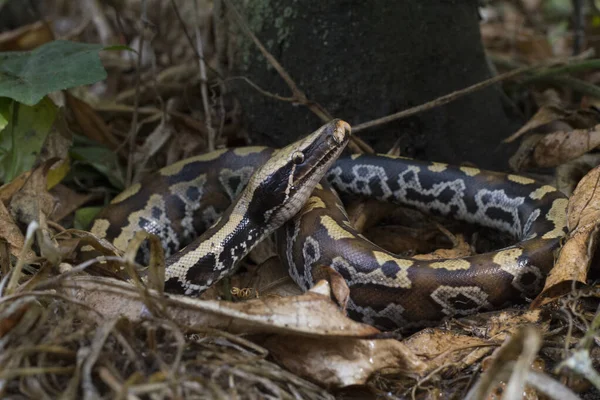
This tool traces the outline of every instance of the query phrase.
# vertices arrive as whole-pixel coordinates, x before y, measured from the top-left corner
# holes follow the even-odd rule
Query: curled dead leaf
[[[579,182],[591,169],[600,164],[600,153],[589,153],[583,155],[572,161],[562,164],[556,168],[556,172],[555,174],[556,178],[553,184],[557,189],[569,196],[571,196],[576,187]]]
[[[9,245],[11,254],[16,257],[20,255],[22,249],[25,241],[23,234],[4,205],[4,204],[0,202],[0,240],[6,241]],[[26,258],[35,257],[34,253],[30,251]]]
[[[79,125],[83,134],[94,141],[101,143],[113,150],[119,148],[120,142],[112,133],[104,121],[88,103],[66,92],[66,102],[75,119]]]
[[[533,156],[535,165],[541,167],[553,167],[574,159],[586,153],[600,145],[600,125],[597,125],[589,129],[577,129],[570,131],[562,131],[554,132],[544,136],[537,144],[534,149]]]
[[[440,329],[424,329],[406,339],[403,342],[412,353],[424,359],[428,360],[427,365],[427,371],[429,372],[444,365],[454,365],[456,369],[461,370],[472,365],[479,360],[491,352],[495,343],[485,339]]]
[[[51,193],[57,201],[57,206],[52,215],[52,220],[56,221],[60,221],[64,218],[69,215],[89,201],[94,197],[94,194],[80,194],[66,186],[60,184],[52,188]]]
[[[26,171],[13,179],[13,180],[5,184],[0,187],[0,199],[4,204],[8,204],[15,193],[17,193],[23,186],[29,177],[32,171]]]
[[[145,299],[160,303],[162,309],[166,310],[171,319],[185,326],[201,326],[224,330],[233,333],[273,333],[312,336],[371,337],[380,333],[376,328],[350,320],[330,298],[328,283],[321,280],[314,289],[299,296],[258,298],[238,303],[223,301],[203,300],[177,295],[162,297],[155,291],[149,290]],[[96,277],[78,277],[60,281],[60,287],[77,290],[79,299],[91,306],[100,313],[108,317],[124,316],[132,320],[140,320],[143,304],[133,285],[111,279]],[[328,292],[325,296],[314,291]]]
[[[537,144],[544,136],[540,134],[534,134],[528,136],[521,142],[519,147],[513,156],[511,156],[509,160],[509,164],[512,170],[517,172],[519,171],[526,170],[535,166],[533,159],[533,155],[535,148]]]
[[[53,212],[55,205],[55,199],[47,190],[47,175],[50,169],[56,162],[61,160],[57,158],[52,158],[34,169],[29,177],[19,191],[12,196],[9,209],[14,219],[19,223],[26,225],[33,221],[41,221],[41,214],[48,216]]]
[[[590,265],[598,244],[598,233],[600,225],[600,166],[590,171],[579,183],[569,201],[567,212],[568,229],[570,233],[560,252],[557,262],[546,280],[545,286],[542,292],[534,301],[531,306],[536,307],[546,303],[557,297],[569,292],[575,283],[585,284]]]
[[[373,340],[352,338],[341,339],[333,337],[293,337],[282,335],[277,335],[268,338],[259,344],[268,349],[277,362],[295,374],[326,387],[331,388],[338,388],[354,385],[363,385],[374,372],[393,369],[397,373],[401,373],[405,375],[420,375],[426,370],[426,364],[419,359],[409,348],[399,341],[392,339]]]
[[[589,128],[600,122],[600,114],[591,109],[589,110],[584,109],[572,111],[564,109],[557,105],[546,105],[539,108],[538,110],[527,123],[511,136],[504,140],[504,144],[512,142],[526,133],[554,122],[563,122],[572,128],[581,129]]]

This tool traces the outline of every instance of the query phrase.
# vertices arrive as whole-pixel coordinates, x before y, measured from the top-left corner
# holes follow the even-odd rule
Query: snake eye
[[[300,151],[295,151],[292,155],[292,160],[294,164],[299,164],[303,162],[304,160],[304,154]]]

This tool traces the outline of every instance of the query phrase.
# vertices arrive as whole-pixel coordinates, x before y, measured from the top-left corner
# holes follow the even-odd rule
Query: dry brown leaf
[[[541,107],[527,123],[511,136],[504,140],[504,144],[512,142],[528,132],[554,122],[561,121],[566,122],[571,128],[582,129],[589,128],[595,125],[599,122],[599,114],[591,110],[577,110],[573,111],[567,110],[555,105],[546,105]]]
[[[463,235],[457,235],[453,238],[455,243],[453,248],[449,249],[438,249],[430,253],[426,254],[421,254],[413,256],[413,258],[421,260],[428,260],[447,259],[464,257],[473,255],[473,250],[470,245],[470,244],[466,242]]]
[[[585,284],[589,268],[597,246],[598,231],[600,224],[600,165],[589,172],[579,183],[573,195],[569,201],[567,212],[569,235],[560,252],[557,262],[546,280],[545,286],[541,294],[534,301],[530,307],[537,307],[569,292],[575,283]]]
[[[555,177],[555,182],[552,183],[556,188],[568,196],[571,196],[576,187],[579,182],[591,169],[600,164],[600,153],[589,153],[581,156],[576,159],[561,165],[556,168]]]
[[[222,301],[200,300],[185,296],[171,295],[167,298],[162,298],[150,290],[148,297],[165,305],[167,314],[175,321],[184,326],[201,326],[224,330],[234,333],[269,333],[292,334],[312,336],[369,337],[381,333],[375,328],[349,319],[331,299],[329,294],[325,295],[315,292],[320,291],[329,293],[328,282],[321,281],[310,291],[300,296],[260,298],[238,303]],[[133,286],[127,283],[101,277],[78,277],[60,281],[62,287],[76,289],[80,299],[107,317],[115,317],[122,315],[132,320],[140,320],[143,304]]]
[[[296,336],[276,335],[268,338],[259,344],[267,348],[276,361],[295,374],[328,388],[338,388],[354,385],[363,385],[373,373],[384,369],[407,375],[419,375],[423,373],[427,366],[402,343],[394,339],[371,340],[352,338],[341,339],[332,337],[324,337],[312,338]]]
[[[473,364],[492,351],[494,342],[468,335],[461,334],[439,329],[425,329],[402,341],[411,352],[423,359],[427,360],[427,371],[431,371],[443,365],[453,364],[459,370],[463,369]]]
[[[148,161],[153,156],[159,151],[175,132],[174,128],[170,122],[170,117],[161,118],[160,122],[152,132],[147,137],[142,145],[137,147],[133,157],[136,168],[136,172],[133,179],[133,183],[137,183],[141,180]]]
[[[597,125],[589,129],[577,129],[570,131],[560,131],[551,133],[544,136],[536,145],[534,149],[533,156],[535,165],[541,167],[553,167],[575,159],[595,148],[600,144],[600,125]]]
[[[23,186],[29,177],[32,171],[26,171],[15,178],[10,182],[5,184],[0,187],[0,199],[4,204],[8,204],[14,194],[18,192]]]
[[[54,36],[51,28],[46,21],[37,21],[37,22],[19,27],[10,31],[0,34],[0,51],[4,52],[9,51],[24,51],[31,50],[43,44],[54,40]]]
[[[331,296],[341,308],[342,310],[346,310],[346,309],[350,294],[350,290],[346,281],[341,274],[331,267],[329,266],[321,266],[313,270],[313,277],[315,280],[319,280],[323,279],[327,281],[331,290]]]
[[[65,94],[68,107],[73,114],[84,135],[93,140],[107,146],[112,150],[119,148],[120,142],[112,133],[101,117],[96,112],[92,107],[82,100],[81,100],[67,92]]]
[[[55,199],[47,190],[47,175],[50,169],[56,162],[61,160],[57,158],[53,158],[43,163],[32,171],[31,174],[19,191],[12,196],[9,207],[11,214],[16,221],[24,225],[28,225],[33,221],[39,222],[53,212],[55,205]]]
[[[507,16],[507,6],[511,3],[506,3],[502,8],[503,17],[504,21],[498,22],[488,22],[481,25],[480,30],[483,42],[488,51],[492,50],[498,56],[513,60],[515,59],[524,60],[528,63],[534,63],[546,60],[553,55],[552,47],[545,36],[537,32],[531,28],[525,27],[525,22],[522,16],[516,16],[516,13],[510,13],[511,17]]]
[[[463,330],[474,334],[480,337],[484,337],[495,341],[504,340],[509,335],[516,333],[517,330],[526,325],[536,325],[542,332],[547,332],[549,328],[549,317],[542,317],[542,311],[539,309],[532,310],[511,309],[481,313],[466,317],[461,318],[459,321]]]
[[[519,147],[513,156],[510,157],[509,161],[509,165],[512,170],[516,172],[529,169],[536,166],[533,161],[533,153],[538,142],[543,138],[543,134],[533,134],[528,136],[520,143]]]
[[[60,184],[51,189],[51,193],[55,198],[57,202],[57,206],[52,215],[52,220],[57,222],[62,220],[62,219],[78,209],[84,204],[91,200],[95,196],[92,194],[82,194],[78,193],[64,185]]]
[[[302,295],[282,298],[270,297],[236,303],[221,301],[204,301],[183,296],[171,296],[162,299],[155,291],[146,292],[147,304],[155,304],[177,323],[184,326],[221,329],[232,333],[256,334],[262,345],[269,348],[273,356],[289,369],[324,385],[335,387],[364,383],[372,373],[383,368],[392,368],[409,374],[419,374],[427,367],[401,343],[393,339],[371,340],[379,331],[373,327],[350,320],[332,301],[328,283],[320,280],[312,290]],[[78,298],[109,319],[124,316],[134,321],[142,318],[143,303],[134,288],[127,283],[95,277],[78,277],[61,280],[60,284],[69,294],[74,288]],[[267,338],[264,334],[276,334]]]
[[[0,202],[0,240],[6,241],[10,247],[10,253],[15,256],[19,256],[24,245],[25,239],[19,228],[15,223],[12,217],[2,202]],[[26,256],[31,257],[35,255],[31,252]]]

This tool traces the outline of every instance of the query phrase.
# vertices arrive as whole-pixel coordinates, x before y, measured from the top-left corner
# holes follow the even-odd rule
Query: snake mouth
[[[322,169],[327,169],[339,155],[342,152],[350,138],[351,132],[351,128],[349,124],[341,120],[333,120],[335,124],[331,132],[326,135],[326,137],[317,144],[318,147],[327,146],[327,148],[323,153],[318,160],[313,163],[302,175],[299,179],[294,182],[293,189],[304,187],[309,181],[315,180],[315,184],[313,186],[323,177],[324,173],[318,173]],[[316,152],[321,151],[317,149]],[[329,128],[330,126],[325,127]]]

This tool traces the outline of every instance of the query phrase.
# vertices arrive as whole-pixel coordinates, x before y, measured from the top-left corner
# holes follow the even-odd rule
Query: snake
[[[499,309],[534,297],[541,291],[567,229],[566,212],[568,198],[555,188],[523,176],[380,154],[341,154],[350,136],[350,126],[342,120],[332,120],[313,133],[282,149],[255,146],[221,149],[189,158],[167,166],[121,193],[96,217],[90,232],[124,250],[137,231],[144,230],[159,237],[167,257],[165,292],[197,296],[224,277],[232,274],[243,257],[265,237],[275,233],[278,254],[292,279],[304,290],[309,290],[319,278],[323,267],[334,269],[346,282],[349,289],[347,316],[384,330],[406,329],[434,324],[445,318],[464,316],[487,310]],[[502,249],[460,258],[429,260],[398,256],[374,244],[353,227],[339,195],[391,202],[427,213],[463,221],[509,234],[517,242]]]

